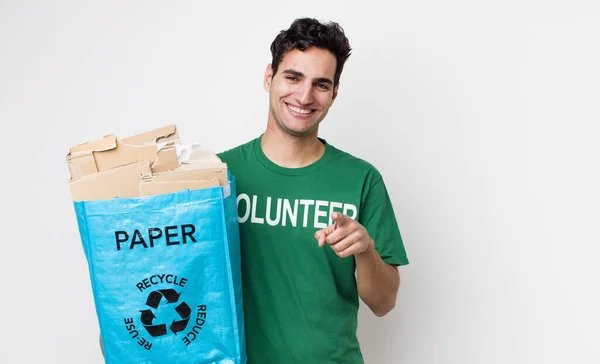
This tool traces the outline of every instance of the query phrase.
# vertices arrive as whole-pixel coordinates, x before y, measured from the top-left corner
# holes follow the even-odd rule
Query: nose
[[[313,103],[314,99],[313,94],[313,88],[311,83],[309,82],[305,82],[298,86],[299,87],[297,91],[296,96],[297,102],[301,105],[308,105],[312,103]]]

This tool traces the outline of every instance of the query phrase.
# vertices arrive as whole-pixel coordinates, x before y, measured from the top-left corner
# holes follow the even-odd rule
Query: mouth
[[[316,110],[307,108],[304,108],[292,105],[286,103],[287,108],[292,114],[293,115],[297,117],[304,118],[311,116]]]

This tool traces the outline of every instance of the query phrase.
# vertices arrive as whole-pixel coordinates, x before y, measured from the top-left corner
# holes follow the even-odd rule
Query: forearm
[[[392,310],[395,306],[397,294],[400,283],[399,274],[397,268],[384,262],[376,251],[373,244],[365,252],[355,255],[355,259],[357,271],[357,286],[359,295],[361,298],[378,317],[383,316]]]

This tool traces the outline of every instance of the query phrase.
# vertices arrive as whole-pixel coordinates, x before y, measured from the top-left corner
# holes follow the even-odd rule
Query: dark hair
[[[344,33],[343,29],[336,22],[322,23],[315,19],[309,18],[301,18],[295,20],[291,25],[289,29],[281,31],[274,40],[271,45],[272,62],[273,76],[277,73],[279,65],[282,60],[285,53],[294,49],[303,51],[312,46],[330,51],[336,58],[336,69],[334,77],[334,85],[338,84],[345,63],[351,53],[351,48],[348,40]]]

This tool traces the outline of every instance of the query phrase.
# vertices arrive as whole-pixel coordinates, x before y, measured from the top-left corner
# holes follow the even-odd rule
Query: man
[[[271,45],[272,63],[266,67],[264,86],[270,97],[267,127],[262,136],[219,155],[237,179],[238,205],[242,250],[242,269],[248,364],[363,363],[356,332],[359,296],[377,316],[383,316],[393,309],[399,285],[398,265],[409,264],[407,259],[390,200],[381,176],[373,166],[334,147],[318,136],[318,127],[338,95],[340,74],[351,49],[343,30],[335,23],[323,24],[313,19],[297,19],[289,28],[278,35]]]
[[[267,129],[261,137],[219,155],[237,179],[238,206],[242,251],[242,278],[248,364],[293,364],[364,363],[356,335],[359,296],[377,316],[383,316],[393,309],[399,285],[399,274],[396,267],[408,262],[391,204],[381,176],[375,168],[366,162],[339,150],[318,137],[318,127],[338,95],[340,74],[352,48],[342,30],[337,23],[323,24],[313,19],[297,19],[289,28],[278,35],[271,45],[272,63],[266,67],[264,86],[270,96]]]

